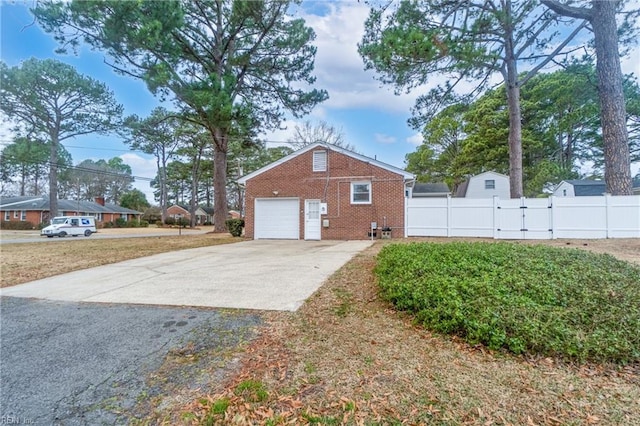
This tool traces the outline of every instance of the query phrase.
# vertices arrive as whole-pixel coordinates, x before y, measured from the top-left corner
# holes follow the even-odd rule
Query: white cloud
[[[364,24],[369,12],[369,7],[363,2],[339,2],[326,4],[327,13],[322,16],[301,12],[307,24],[313,28],[316,34],[314,43],[317,47],[314,73],[317,78],[316,87],[326,89],[329,93],[329,98],[323,105],[329,108],[345,109],[354,108],[373,108],[393,112],[408,112],[415,102],[416,96],[426,90],[413,91],[409,94],[395,95],[391,86],[383,86],[374,79],[375,72],[364,70],[364,63],[357,50],[357,45],[361,40],[364,33]]]
[[[406,142],[412,145],[418,146],[422,144],[423,142],[423,136],[421,133],[417,133],[411,136],[406,139]]]
[[[378,133],[374,133],[374,138],[377,143],[384,144],[392,144],[396,143],[397,139],[396,137],[384,134]]]

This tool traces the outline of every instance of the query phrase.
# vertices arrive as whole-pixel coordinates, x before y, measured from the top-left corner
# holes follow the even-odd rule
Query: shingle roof
[[[92,201],[62,200],[58,200],[58,211],[79,211],[87,213],[110,213],[133,214],[143,214],[140,212],[113,204],[107,203],[103,206]],[[5,210],[26,210],[49,211],[49,200],[47,196],[41,197],[29,197],[23,196],[21,197],[3,197],[0,201],[0,209]]]
[[[416,183],[413,188],[412,194],[413,198],[434,196],[441,195],[445,195],[450,193],[449,189],[446,183],[440,182],[442,183]]]
[[[574,192],[575,196],[598,196],[603,195],[606,191],[606,186],[604,181],[591,180],[587,179],[581,180],[567,180],[566,182],[574,186]]]

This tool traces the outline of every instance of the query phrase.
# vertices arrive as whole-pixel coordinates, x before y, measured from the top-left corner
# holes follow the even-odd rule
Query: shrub
[[[174,218],[172,217],[167,217],[164,223],[167,225],[174,225],[176,222]]]
[[[175,222],[175,224],[181,227],[186,227],[190,226],[190,220],[189,220],[185,218],[181,217],[182,218],[178,218]]]
[[[123,228],[127,227],[127,221],[123,218],[117,218],[115,221],[115,227],[119,228]]]
[[[242,231],[245,223],[243,219],[229,219],[225,221],[226,226],[230,234],[234,237],[239,237],[242,235]]]
[[[104,222],[103,227],[103,228],[107,229],[112,228],[116,227],[115,226],[114,222]]]
[[[6,230],[31,230],[35,229],[34,224],[28,221],[0,221],[0,228]],[[46,226],[49,224],[45,225]]]
[[[517,354],[525,352],[580,361],[599,361],[625,363],[640,361],[640,267],[616,259],[608,255],[600,255],[579,250],[503,243],[458,243],[436,244],[413,243],[387,245],[380,252],[376,269],[383,295],[400,309],[412,312],[421,324],[437,332],[459,336],[472,344],[482,343],[492,349],[506,349]]]

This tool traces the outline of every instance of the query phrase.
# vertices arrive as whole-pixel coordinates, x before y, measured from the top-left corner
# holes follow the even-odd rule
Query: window
[[[21,211],[20,214],[20,220],[22,221],[26,221],[27,217],[27,212],[25,211]]]
[[[129,216],[125,213],[123,213],[122,215],[121,213],[121,218],[125,221],[127,221],[128,217]]]
[[[567,196],[567,190],[565,189],[563,189],[563,196]]]
[[[327,169],[327,151],[321,150],[323,151],[313,151],[313,171],[315,172],[319,172],[326,171]]]
[[[75,227],[79,226],[79,220],[77,219],[71,219],[71,226],[77,226]]]
[[[101,222],[102,222],[102,213],[96,213],[95,215],[94,213],[95,220]]]
[[[351,182],[351,204],[371,204],[371,182]]]
[[[10,221],[10,211],[5,211],[4,218],[5,221]]]
[[[495,180],[491,179],[489,180],[485,180],[485,189],[495,189]]]
[[[14,218],[17,219],[19,218],[19,211],[14,211]]]

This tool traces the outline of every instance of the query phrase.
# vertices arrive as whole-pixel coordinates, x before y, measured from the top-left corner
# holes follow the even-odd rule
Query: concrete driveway
[[[61,301],[140,304],[295,311],[326,279],[355,255],[371,245],[371,241],[289,241],[259,240],[171,252],[65,274],[0,290],[0,295]]]

